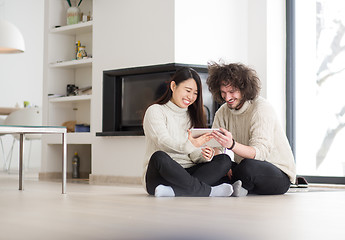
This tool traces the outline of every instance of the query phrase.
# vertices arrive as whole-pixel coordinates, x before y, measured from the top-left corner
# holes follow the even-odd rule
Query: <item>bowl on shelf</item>
[[[75,132],[90,132],[90,125],[82,124],[76,124],[75,127]]]

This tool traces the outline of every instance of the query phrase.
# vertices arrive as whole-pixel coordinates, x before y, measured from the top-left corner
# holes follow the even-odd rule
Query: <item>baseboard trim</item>
[[[39,180],[52,180],[61,179],[62,177],[62,173],[60,172],[39,172],[38,176],[39,178]],[[80,172],[80,178],[83,179],[88,179],[90,174],[87,172]],[[72,173],[67,173],[67,179],[72,179]]]
[[[89,177],[89,183],[92,184],[104,184],[108,185],[121,184],[127,184],[140,185],[141,183],[141,178],[139,177],[134,177],[120,176],[104,175],[100,175],[90,174]]]
[[[125,184],[140,185],[142,184],[141,179],[141,177],[130,177],[124,176],[102,175],[98,175],[86,173],[80,173],[81,177],[81,179],[89,179],[89,184],[100,185],[108,185]],[[62,178],[62,173],[60,172],[39,172],[38,176],[40,181],[41,180],[58,180]],[[72,173],[67,173],[67,179],[72,179]]]
[[[62,177],[62,173],[60,172],[39,172],[39,180],[48,180],[61,179]]]

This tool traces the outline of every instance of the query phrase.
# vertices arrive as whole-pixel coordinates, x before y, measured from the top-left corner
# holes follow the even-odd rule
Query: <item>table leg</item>
[[[23,190],[23,167],[24,151],[24,135],[22,132],[20,135],[19,145],[20,149],[19,154],[19,190]]]
[[[62,153],[63,153],[62,159],[63,157],[62,162],[62,194],[65,194],[66,192],[66,187],[67,169],[67,146],[66,137],[66,133],[63,133],[62,136],[62,145],[63,149]]]

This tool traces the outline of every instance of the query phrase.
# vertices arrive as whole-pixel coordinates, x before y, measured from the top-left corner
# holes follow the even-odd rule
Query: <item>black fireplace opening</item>
[[[197,71],[200,76],[202,81],[204,106],[207,117],[208,126],[212,125],[213,120],[216,109],[219,107],[214,101],[211,94],[208,89],[206,81],[208,75],[207,66],[201,65],[194,65],[174,63],[139,67],[111,70],[103,71],[103,97],[102,132],[97,132],[95,136],[135,136],[144,134],[142,123],[145,111],[150,105],[163,95],[167,87],[167,84],[176,70],[182,67],[190,67]]]

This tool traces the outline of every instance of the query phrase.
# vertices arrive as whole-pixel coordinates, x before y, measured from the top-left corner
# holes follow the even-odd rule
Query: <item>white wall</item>
[[[267,47],[267,60],[266,67],[267,71],[266,86],[266,97],[272,104],[285,130],[286,120],[286,51],[286,12],[285,1],[267,0],[267,14],[266,18],[267,26],[267,39],[266,43]]]
[[[221,59],[227,62],[241,62],[249,65],[256,70],[262,82],[262,88],[261,95],[266,98],[272,103],[283,126],[285,126],[285,42],[286,35],[285,32],[285,1],[281,0],[217,0],[213,1],[201,0],[175,0],[175,61],[180,63],[205,64],[210,61],[218,61]]]
[[[33,105],[42,106],[42,93],[43,71],[43,26],[44,0],[0,0],[0,19],[8,21],[17,26],[23,35],[26,49],[24,53],[18,54],[0,54],[0,107],[13,107],[17,104],[23,108],[23,101],[28,101]],[[39,168],[41,160],[41,150],[40,142],[35,141],[32,151],[30,167],[35,168]],[[12,169],[17,168],[17,149],[18,145],[17,143],[13,160]],[[5,141],[6,153],[9,149],[12,138],[6,136]],[[2,156],[0,156],[0,162],[2,165]]]
[[[212,60],[217,62],[221,59],[227,62],[247,62],[248,54],[248,0],[216,0],[212,1],[202,0],[175,0],[175,61],[179,63],[201,64],[205,65]]]
[[[41,106],[42,104],[42,92],[43,70],[43,8],[44,0],[0,0],[0,18],[16,25],[21,32],[24,38],[26,50],[24,53],[18,54],[0,54],[0,106],[14,107],[18,103],[22,108],[23,104],[23,101],[29,101],[31,104]]]
[[[262,86],[261,95],[266,98],[273,106],[283,127],[285,128],[286,121],[285,94],[285,84],[286,76],[285,72],[286,50],[286,46],[285,42],[286,36],[286,30],[285,5],[285,1],[281,0],[248,0],[248,11],[248,60],[247,64],[256,70],[262,82]]]
[[[93,55],[94,53],[93,77],[92,116],[91,123],[95,132],[102,131],[102,74],[104,70],[114,69],[174,62],[174,0],[120,0],[114,1],[102,0],[98,0],[94,2],[93,16],[95,21],[94,28]],[[140,176],[143,168],[144,137],[96,137],[92,149],[92,174],[99,175],[128,176]]]

